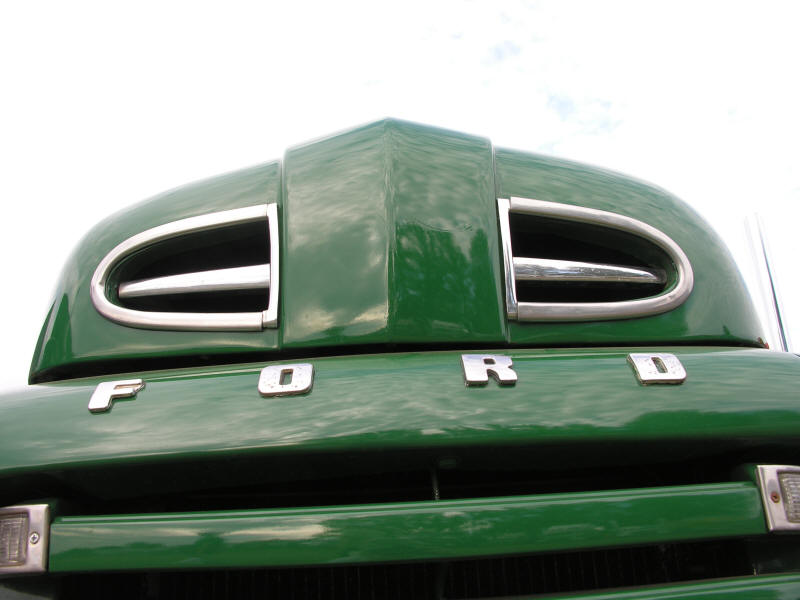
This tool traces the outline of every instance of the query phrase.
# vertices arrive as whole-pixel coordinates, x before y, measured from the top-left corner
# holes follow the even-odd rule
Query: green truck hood
[[[759,327],[739,274],[723,244],[697,214],[666,191],[624,176],[571,162],[492,147],[487,139],[391,120],[385,120],[288,150],[283,162],[273,162],[176,189],[114,215],[96,226],[68,259],[32,361],[31,382],[132,370],[245,361],[338,351],[349,345],[353,352],[378,352],[406,348],[680,344],[759,345]],[[575,323],[515,323],[506,319],[496,197],[520,196],[611,211],[644,221],[666,233],[682,247],[694,268],[695,287],[686,303],[661,315],[625,320]],[[132,328],[109,321],[94,309],[89,292],[91,276],[104,256],[120,242],[147,229],[187,217],[265,203],[279,205],[281,280],[278,327],[257,332],[156,331]]]

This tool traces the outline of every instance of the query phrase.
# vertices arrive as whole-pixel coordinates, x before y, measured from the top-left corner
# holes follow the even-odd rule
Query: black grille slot
[[[609,282],[595,283],[565,283],[531,282],[525,281],[516,283],[517,296],[520,302],[543,302],[566,303],[611,302],[633,300],[646,297],[655,296],[663,290],[664,285],[637,284]]]
[[[514,557],[455,562],[451,564],[444,597],[455,599],[571,592],[701,580],[751,574],[752,569],[742,542],[707,542],[691,544],[678,544],[552,554],[524,557]]]
[[[268,292],[264,290],[237,290],[231,291],[185,294],[167,294],[151,297],[131,298],[120,302],[124,307],[144,311],[178,312],[185,313],[217,313],[256,312],[264,309],[268,302]]]
[[[753,568],[747,556],[746,541],[728,540],[497,558],[439,562],[305,568],[136,573],[132,574],[86,574],[63,577],[62,598],[87,600],[113,597],[121,599],[168,598],[199,600],[217,598],[346,599],[452,599],[549,594],[704,580],[724,577],[752,575]]]
[[[183,462],[173,466],[154,465],[119,467],[112,472],[104,469],[85,471],[69,486],[53,487],[46,482],[26,490],[27,495],[58,496],[65,501],[64,514],[108,514],[277,508],[423,501],[438,498],[442,500],[563,493],[729,482],[737,464],[762,460],[763,455],[732,454],[729,460],[695,458],[692,462],[678,461],[670,463],[563,469],[555,471],[521,468],[534,460],[528,452],[506,447],[505,460],[517,468],[499,469],[496,454],[465,453],[457,455],[465,468],[405,471],[387,468],[396,457],[389,452],[370,458],[376,462],[359,463],[369,458],[346,455],[286,457],[281,465],[285,472],[269,471],[270,480],[254,481],[265,478],[263,461],[245,459],[220,461],[204,458],[202,462]],[[577,449],[577,458],[571,458],[564,450],[558,453],[561,461],[585,460],[586,456],[607,458],[607,451],[628,458],[634,450],[626,445],[616,445],[612,451],[594,447]],[[636,449],[640,460],[652,459],[651,450],[639,443]],[[108,497],[109,488],[124,497]],[[340,474],[322,478],[319,473]],[[151,494],[143,495],[141,489],[148,489]],[[548,456],[539,449],[538,457]],[[425,455],[418,459],[427,462]]]
[[[259,264],[269,262],[269,237],[266,220],[259,222],[236,224],[205,231],[182,234],[170,239],[149,246],[125,260],[117,269],[117,278],[124,280],[144,279],[195,271],[201,271]]]

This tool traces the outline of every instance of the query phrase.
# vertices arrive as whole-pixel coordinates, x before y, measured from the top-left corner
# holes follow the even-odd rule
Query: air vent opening
[[[109,297],[120,306],[140,311],[206,313],[236,313],[261,311],[267,306],[269,298],[268,277],[270,258],[270,249],[268,227],[265,221],[238,224],[212,230],[185,234],[143,248],[125,260],[113,271],[109,280]],[[180,286],[181,279],[194,275],[201,281],[208,281],[212,271],[231,274],[230,279],[236,279],[236,273],[248,273],[244,269],[250,267],[254,273],[261,273],[261,278],[250,278],[250,285],[244,281],[248,277],[239,277],[239,290],[232,284],[218,286],[225,289],[198,291],[197,286]],[[157,287],[160,281],[161,290],[156,293],[148,287]],[[178,276],[169,281],[163,278]]]
[[[112,277],[117,282],[138,280],[185,273],[270,263],[269,235],[266,221],[237,224],[210,230],[184,234],[146,247],[126,258],[115,270]]]
[[[124,326],[148,329],[190,331],[257,331],[278,326],[279,269],[278,209],[275,203],[245,207],[191,217],[160,225],[134,235],[116,246],[99,262],[89,286],[92,302],[101,315]]]
[[[627,301],[656,296],[664,289],[663,285],[639,285],[619,283],[596,284],[588,283],[566,285],[559,283],[554,284],[530,282],[518,282],[516,288],[518,300],[522,302],[582,303]]]
[[[693,289],[693,274],[690,262],[681,248],[668,236],[649,224],[627,216],[591,208],[526,198],[497,199],[503,256],[506,308],[509,319],[534,322],[589,321],[633,318],[664,313],[677,307],[687,299]]]
[[[517,213],[509,213],[512,250],[518,272],[524,258],[545,259],[557,266],[560,261],[564,263],[618,267],[616,278],[613,273],[606,276],[580,277],[578,273],[571,273],[564,267],[560,278],[553,275],[558,269],[551,269],[551,276],[525,279],[518,273],[516,279],[516,293],[518,302],[588,303],[625,301],[657,296],[674,284],[676,276],[674,265],[664,251],[638,236],[626,232],[591,224]],[[624,269],[652,274],[652,279],[625,280]],[[538,259],[534,264],[538,267],[546,263]]]

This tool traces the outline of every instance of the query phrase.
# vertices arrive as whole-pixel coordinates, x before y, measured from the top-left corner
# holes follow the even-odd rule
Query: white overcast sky
[[[555,155],[611,168],[664,186],[697,208],[729,243],[749,281],[753,271],[744,241],[743,218],[758,210],[766,226],[790,326],[800,325],[800,288],[797,284],[800,116],[800,33],[800,2],[399,2],[395,4],[335,2],[73,2],[4,2],[0,7],[0,181],[4,227],[0,242],[4,334],[0,348],[0,388],[24,385],[33,349],[59,272],[68,253],[91,225],[120,208],[169,188],[204,177],[280,157],[288,146],[388,115],[489,137],[496,145]]]

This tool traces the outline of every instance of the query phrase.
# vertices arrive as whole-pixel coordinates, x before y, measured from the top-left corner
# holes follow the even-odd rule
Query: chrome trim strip
[[[269,280],[270,284],[268,305],[266,310],[262,312],[261,321],[262,328],[277,328],[278,324],[280,255],[278,213],[277,203],[269,203],[266,207],[270,241],[270,259]]]
[[[661,231],[637,219],[605,211],[578,206],[524,198],[513,197],[509,199],[497,198],[503,249],[507,310],[509,318],[521,321],[583,321],[631,318],[657,314],[671,310],[684,302],[693,289],[693,272],[687,256],[673,240]],[[510,270],[514,260],[511,249],[510,228],[508,217],[509,212],[517,212],[597,225],[631,233],[649,241],[663,250],[675,265],[677,276],[676,284],[672,288],[657,296],[630,301],[583,303],[538,303],[517,301],[514,273]]]
[[[32,505],[20,505],[0,507],[0,517],[4,515],[26,515],[28,527],[26,532],[27,544],[25,559],[23,564],[8,566],[0,566],[0,575],[6,575],[43,572],[47,570],[48,547],[49,543],[50,517],[49,504],[34,504]]]
[[[187,218],[155,227],[133,236],[118,245],[105,256],[96,269],[91,280],[90,295],[95,307],[104,317],[123,325],[146,329],[200,331],[258,331],[265,327],[274,327],[277,323],[277,304],[278,300],[277,273],[278,268],[277,209],[275,204],[246,207]],[[180,313],[137,311],[111,303],[106,296],[106,287],[110,272],[125,256],[142,248],[177,235],[211,230],[231,225],[258,221],[268,219],[271,253],[270,271],[271,289],[267,310],[262,312],[240,313]]]
[[[269,272],[271,266],[267,263],[258,265],[204,271],[133,281],[121,284],[118,289],[119,298],[151,297],[172,294],[183,294],[239,290],[268,289],[270,281]]]
[[[501,238],[503,252],[504,274],[504,280],[506,295],[506,312],[509,319],[517,319],[518,315],[518,306],[515,281],[514,277],[513,260],[509,219],[510,201],[504,198],[498,198],[497,200]]]
[[[614,265],[550,259],[513,257],[515,281],[573,282],[614,283],[633,283],[652,284],[665,283],[666,278],[663,274],[641,269]]]

